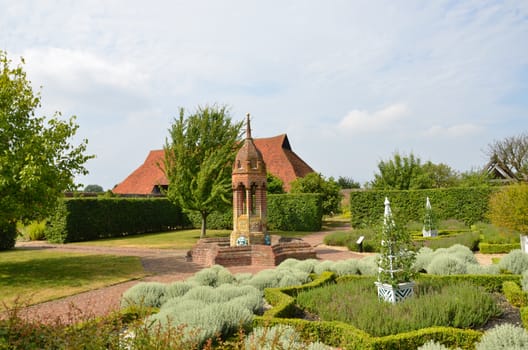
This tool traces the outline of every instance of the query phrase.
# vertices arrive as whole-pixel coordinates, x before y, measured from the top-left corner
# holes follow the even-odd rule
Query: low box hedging
[[[60,201],[57,209],[50,219],[46,237],[49,241],[59,243],[83,241],[153,232],[161,232],[191,225],[188,218],[182,213],[181,209],[164,198],[74,198]]]
[[[528,329],[528,306],[525,306],[520,308],[520,314],[523,326],[526,329]]]
[[[417,221],[422,223],[425,213],[425,200],[429,196],[435,216],[438,220],[455,219],[462,221],[468,225],[481,221],[486,221],[485,215],[488,210],[488,201],[490,194],[496,189],[489,187],[470,187],[468,188],[450,188],[419,190],[398,191],[394,190],[381,190],[351,191],[350,197],[351,226],[356,228],[378,224],[383,213],[385,196],[390,199],[392,209],[401,222]]]
[[[479,249],[480,253],[487,254],[495,254],[508,253],[513,250],[517,249],[521,249],[520,243],[504,244],[495,244],[485,243],[481,242],[480,244],[479,242]]]
[[[521,288],[518,284],[512,281],[505,281],[503,284],[502,291],[505,297],[511,305],[517,307],[521,307],[528,306],[528,295]]]

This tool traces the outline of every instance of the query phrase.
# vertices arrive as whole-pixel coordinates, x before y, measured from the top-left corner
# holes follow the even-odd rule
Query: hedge
[[[516,307],[521,307],[528,306],[528,296],[521,288],[518,284],[512,281],[505,281],[503,284],[503,294],[510,304]]]
[[[197,213],[185,213],[178,207],[165,198],[69,198],[61,201],[49,221],[49,226],[45,235],[48,241],[58,243],[84,241],[137,234],[166,231],[178,228],[193,227],[201,227],[201,215]],[[322,225],[322,205],[321,196],[317,194],[283,194],[281,195],[268,195],[268,229],[286,231],[319,231]],[[207,219],[207,229],[232,229],[232,210],[228,207],[224,213],[211,213]]]
[[[322,206],[322,196],[319,194],[275,194],[267,196],[267,226],[269,231],[317,231],[321,229],[323,213]]]
[[[480,253],[487,254],[495,254],[508,253],[513,250],[517,249],[521,249],[520,243],[502,244],[498,244],[482,243],[483,242],[479,243],[479,249]]]
[[[265,290],[265,298],[273,307],[265,312],[264,316],[256,316],[253,322],[254,326],[272,326],[276,324],[285,324],[293,326],[307,341],[320,341],[328,345],[345,349],[374,349],[378,350],[399,349],[414,349],[430,340],[436,341],[449,346],[455,346],[464,349],[473,349],[475,344],[483,334],[479,331],[468,329],[464,330],[450,327],[433,327],[382,337],[374,337],[346,323],[335,321],[319,321],[315,322],[294,318],[296,310],[294,296],[301,290],[313,288],[318,285],[329,283],[334,279],[333,274],[321,274],[320,278],[302,286],[283,288],[271,288]],[[495,281],[490,283],[489,278],[476,278],[482,276],[473,276],[472,282],[476,281],[481,285],[497,290],[496,284],[500,283],[499,291],[502,287],[502,278],[490,278]],[[349,275],[335,279],[337,283],[371,277]],[[519,280],[521,276],[508,276],[505,280],[515,279]],[[472,276],[462,275],[449,280],[456,280]],[[444,278],[453,276],[433,276],[433,278]]]
[[[355,228],[379,224],[383,215],[385,197],[389,198],[394,215],[400,221],[404,223],[415,221],[422,222],[424,217],[426,197],[430,198],[434,214],[438,220],[455,219],[462,221],[469,226],[475,222],[486,221],[485,216],[488,210],[488,203],[490,194],[497,189],[487,187],[471,187],[467,188],[450,188],[400,191],[392,190],[381,190],[351,191],[350,196],[351,225]]]
[[[183,214],[180,208],[163,198],[77,198],[73,199],[65,199],[60,202],[54,214],[50,219],[46,237],[49,241],[59,243],[83,241],[145,233],[165,231],[190,225],[188,218]]]

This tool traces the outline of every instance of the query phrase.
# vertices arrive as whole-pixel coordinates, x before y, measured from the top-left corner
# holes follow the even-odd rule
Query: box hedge
[[[512,250],[521,249],[521,247],[520,243],[500,244],[495,244],[479,242],[479,249],[480,253],[487,254],[506,254],[512,251]]]
[[[401,222],[417,221],[422,223],[425,213],[425,200],[429,196],[435,216],[438,220],[455,219],[463,221],[467,226],[479,221],[486,221],[485,215],[488,210],[488,203],[490,195],[495,189],[488,187],[469,187],[467,188],[449,188],[399,191],[395,190],[383,190],[351,191],[350,196],[351,225],[355,228],[379,224],[383,214],[385,197],[390,198],[392,210]]]

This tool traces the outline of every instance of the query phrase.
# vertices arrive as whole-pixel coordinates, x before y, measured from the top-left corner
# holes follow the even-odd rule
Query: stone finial
[[[246,139],[248,139],[252,138],[251,134],[250,119],[250,113],[247,113],[246,116]]]

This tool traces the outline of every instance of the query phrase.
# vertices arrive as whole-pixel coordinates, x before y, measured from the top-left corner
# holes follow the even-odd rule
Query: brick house
[[[266,138],[255,138],[253,139],[256,146],[262,154],[268,172],[279,178],[283,181],[283,186],[285,191],[289,191],[291,182],[300,177],[303,177],[315,171],[292,150],[290,143],[286,134],[282,134],[277,136]],[[121,195],[157,195],[161,193],[161,189],[168,187],[168,180],[163,170],[164,164],[164,150],[151,150],[144,163],[119,184],[115,186],[112,192]]]

